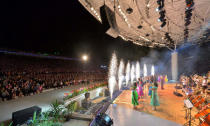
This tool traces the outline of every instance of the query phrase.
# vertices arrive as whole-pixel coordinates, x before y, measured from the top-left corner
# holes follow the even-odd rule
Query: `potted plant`
[[[62,113],[65,107],[56,100],[55,102],[52,102],[50,106],[51,106],[50,114],[49,114],[53,119],[53,121],[58,121],[62,119],[63,118]]]
[[[68,121],[69,121],[73,112],[74,112],[75,101],[71,102],[68,106],[67,104],[66,109],[64,116],[67,122]]]

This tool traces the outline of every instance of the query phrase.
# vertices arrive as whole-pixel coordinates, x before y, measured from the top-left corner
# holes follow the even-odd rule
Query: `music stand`
[[[189,115],[189,126],[191,126],[191,120],[192,122],[191,117],[191,111],[193,107],[193,105],[189,99],[185,99],[187,100],[184,100],[185,107],[187,108],[186,111],[186,119],[187,119]],[[186,125],[187,125],[187,123],[183,124]]]

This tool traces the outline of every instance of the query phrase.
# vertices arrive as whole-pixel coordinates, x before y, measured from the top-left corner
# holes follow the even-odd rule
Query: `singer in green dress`
[[[136,86],[135,85],[132,91],[132,103],[134,106],[134,107],[138,105],[139,105],[138,100],[138,94],[136,90]]]
[[[156,110],[156,106],[160,106],[159,101],[157,90],[158,86],[157,81],[156,83],[155,81],[154,86],[152,86],[152,93],[151,98],[151,102],[150,103],[152,107],[153,105],[153,110]]]

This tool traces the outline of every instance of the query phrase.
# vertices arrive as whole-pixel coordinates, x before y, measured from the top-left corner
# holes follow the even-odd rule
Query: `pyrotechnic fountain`
[[[144,77],[147,76],[147,67],[145,63],[144,66]]]
[[[134,64],[132,64],[131,71],[131,84],[133,84],[135,79],[135,68]]]
[[[130,80],[130,63],[129,60],[126,66],[126,85],[128,85]]]
[[[138,61],[137,60],[136,67],[136,79],[140,78],[140,65]]]
[[[151,75],[153,75],[154,77],[155,73],[154,66],[153,64],[151,70]]]
[[[124,63],[122,59],[121,58],[120,64],[118,70],[118,81],[119,91],[121,89],[124,78]]]
[[[112,99],[113,94],[115,86],[117,83],[116,79],[117,71],[117,58],[115,53],[113,53],[112,56],[110,63],[109,70],[109,77],[108,82],[109,90],[111,98]]]

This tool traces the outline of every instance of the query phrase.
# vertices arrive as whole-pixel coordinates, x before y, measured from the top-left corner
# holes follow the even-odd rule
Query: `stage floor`
[[[142,123],[146,126],[159,126],[160,123],[160,126],[177,126],[185,123],[185,113],[183,108],[184,104],[183,101],[183,97],[178,97],[173,94],[175,84],[165,84],[165,89],[161,91],[159,86],[158,91],[160,106],[157,107],[157,111],[153,111],[151,106],[150,105],[150,97],[146,94],[148,94],[148,90],[144,90],[145,96],[138,102],[140,103],[134,111],[133,106],[131,103],[131,90],[124,90],[115,100],[113,105],[108,110],[111,116],[116,120],[115,124],[117,125],[124,126],[134,126]]]
[[[49,109],[50,105],[51,102],[57,100],[55,99],[62,100],[63,98],[64,93],[68,92],[72,90],[77,89],[81,87],[83,87],[86,85],[78,85],[76,86],[71,86],[60,89],[53,90],[46,92],[30,96],[27,96],[13,100],[8,101],[0,102],[0,122],[8,120],[12,118],[12,112],[14,112],[18,110],[24,109],[35,105],[41,107],[43,112]]]
[[[174,122],[163,119],[160,118],[146,113],[137,111],[133,109],[126,107],[122,105],[115,104],[111,104],[113,105],[110,105],[106,113],[113,119],[113,122],[114,126],[181,126],[181,125]]]

